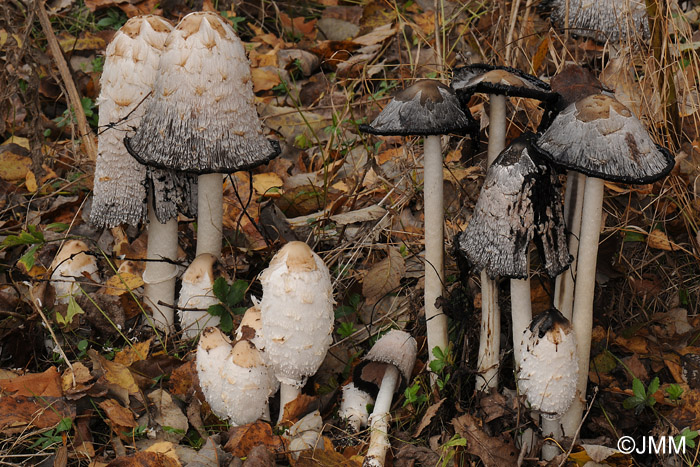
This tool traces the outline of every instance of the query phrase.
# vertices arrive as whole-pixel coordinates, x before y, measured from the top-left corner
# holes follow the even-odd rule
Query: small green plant
[[[132,440],[140,439],[141,438],[145,436],[147,431],[148,431],[148,426],[146,425],[140,425],[138,426],[133,428],[131,431],[127,432],[123,432],[123,435]]]
[[[695,439],[698,437],[699,433],[698,431],[693,431],[686,427],[680,434],[674,437],[674,445],[678,446],[681,439],[685,439],[685,446],[691,448],[695,448],[696,444]]]
[[[34,265],[36,261],[36,256],[39,249],[45,242],[44,234],[34,225],[27,225],[27,231],[22,232],[17,235],[8,235],[0,245],[0,250],[14,246],[25,245],[33,245],[19,258],[18,263],[23,265],[28,272]]]
[[[455,434],[452,438],[441,447],[442,453],[441,452],[442,467],[446,467],[451,464],[451,462],[456,453],[458,447],[465,447],[467,440],[459,434]]]
[[[451,353],[451,347],[448,347],[447,351],[443,351],[440,347],[437,346],[432,349],[433,356],[436,358],[430,362],[429,366],[432,372],[436,373],[438,377],[436,381],[439,390],[443,390],[450,378],[451,374],[447,370],[453,365],[453,361]]]
[[[344,322],[339,325],[337,330],[337,334],[343,339],[347,338],[354,334],[357,330],[352,322]]]
[[[232,316],[243,314],[247,308],[239,306],[244,299],[245,293],[248,288],[248,282],[241,280],[237,280],[229,285],[224,278],[220,277],[215,280],[213,287],[213,291],[220,303],[210,306],[207,310],[209,314],[220,317],[220,322],[219,326],[222,331],[226,333],[230,332],[233,328],[233,323]]]
[[[81,103],[87,120],[90,125],[95,128],[98,126],[98,114],[95,110],[95,104],[93,100],[87,97],[81,98]],[[72,108],[67,108],[60,117],[56,117],[54,120],[59,128],[63,128],[71,124],[76,124],[76,118]]]
[[[673,401],[678,401],[683,393],[684,392],[683,388],[679,385],[674,383],[674,384],[669,385],[665,390],[665,391],[668,395],[669,399]]]
[[[239,32],[239,28],[245,23],[246,19],[245,17],[229,15],[226,11],[220,11],[220,14],[230,22],[232,27],[237,33]]]
[[[62,443],[62,433],[67,432],[72,428],[72,419],[69,417],[65,417],[53,428],[45,432],[34,442],[30,448],[34,448],[39,447],[44,450],[55,444]]]
[[[356,293],[352,293],[349,297],[347,305],[342,305],[335,309],[335,318],[337,319],[349,316],[356,313],[359,305],[362,300],[362,296]]]
[[[60,313],[56,313],[55,316],[57,323],[63,326],[66,326],[72,324],[73,320],[76,315],[82,314],[86,313],[84,311],[76,301],[74,295],[70,294],[68,298],[69,299],[66,311],[65,316]]]
[[[407,387],[404,391],[404,398],[405,398],[403,406],[404,407],[410,404],[415,406],[419,406],[427,402],[428,399],[426,394],[422,393],[420,384],[418,382],[414,382],[411,386]]]
[[[83,339],[78,342],[76,346],[79,352],[77,359],[80,360],[86,357],[87,355],[87,350],[89,346],[89,344],[88,340],[84,339]]]
[[[653,395],[659,389],[660,383],[659,378],[655,377],[649,384],[648,388],[645,388],[643,382],[637,378],[634,378],[632,387],[634,395],[626,399],[623,403],[623,407],[627,409],[634,409],[636,415],[640,414],[646,407],[652,408],[656,404],[656,400]]]
[[[106,16],[100,19],[96,24],[98,30],[110,29],[117,30],[123,26],[126,22],[128,18],[120,9],[116,8],[112,8],[106,11]]]

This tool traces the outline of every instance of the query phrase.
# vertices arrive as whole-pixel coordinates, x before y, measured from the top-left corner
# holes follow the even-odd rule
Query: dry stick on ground
[[[51,52],[67,91],[69,108],[73,108],[78,127],[79,135],[85,147],[88,157],[90,161],[96,161],[97,150],[93,136],[88,124],[80,96],[76,87],[64,56],[53,30],[47,13],[45,9],[43,0],[35,0],[35,4],[38,17],[49,46]]]

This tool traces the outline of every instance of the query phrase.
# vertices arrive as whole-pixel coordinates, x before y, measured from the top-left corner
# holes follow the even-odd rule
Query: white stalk
[[[197,236],[196,257],[204,253],[208,253],[218,258],[221,255],[223,235],[222,229],[223,209],[223,175],[217,173],[199,175],[198,180],[198,202],[197,225]]]
[[[498,383],[498,371],[500,344],[500,310],[498,304],[498,285],[497,280],[491,279],[482,269],[481,277],[482,311],[478,371],[481,378],[477,378],[476,385],[477,392],[497,387]],[[489,95],[490,102],[489,123],[489,135],[487,157],[487,169],[505,147],[506,131],[506,97],[499,95]]]
[[[386,453],[390,445],[389,441],[388,432],[390,417],[390,409],[395,389],[398,383],[399,375],[398,369],[392,365],[387,365],[375,403],[372,415],[370,417],[370,442],[367,454],[363,463],[363,467],[383,467],[385,463]]]
[[[301,393],[301,388],[290,384],[284,383],[280,383],[280,406],[278,418],[278,424],[283,421],[284,413],[284,409],[286,405],[296,399]]]
[[[519,368],[520,356],[520,343],[523,337],[523,333],[532,320],[530,279],[528,277],[524,279],[510,279],[511,309],[514,357],[515,363],[516,375]],[[529,257],[527,263],[527,269],[529,272]]]
[[[567,319],[572,320],[573,299],[578,255],[579,239],[581,225],[583,201],[584,201],[584,190],[586,179],[585,175],[572,171],[568,171],[567,176],[567,182],[565,196],[564,215],[569,232],[568,246],[570,254],[573,256],[573,260],[568,270],[558,276],[555,282],[554,305]]]
[[[597,254],[602,216],[602,208],[604,189],[604,180],[588,177],[585,184],[582,218],[587,221],[581,225],[577,278],[575,289],[572,324],[577,343],[579,368],[577,392],[571,407],[562,419],[564,432],[567,437],[573,437],[581,422],[586,396],[586,388],[588,376],[593,314],[593,307],[596,273]]]
[[[543,417],[541,419],[541,427],[543,438],[551,438],[559,442],[563,437],[561,422],[561,419],[550,419]],[[542,458],[547,461],[551,460],[559,454],[561,453],[561,449],[557,444],[550,441],[545,441],[542,447]]]
[[[148,261],[143,276],[144,284],[144,300],[152,308],[155,327],[167,333],[173,331],[175,294],[175,278],[177,274],[177,266],[173,263],[161,260],[169,260],[173,261],[177,260],[178,237],[178,225],[176,217],[163,224],[158,221],[155,215],[150,198],[148,204],[148,230],[147,259],[157,261]],[[158,303],[168,304],[162,306]]]
[[[434,360],[433,349],[438,346],[444,351],[448,345],[447,316],[435,306],[436,299],[442,295],[444,274],[443,269],[443,258],[444,240],[443,227],[444,223],[442,153],[440,136],[433,135],[425,138],[424,145],[424,171],[425,253],[425,308],[429,361]]]

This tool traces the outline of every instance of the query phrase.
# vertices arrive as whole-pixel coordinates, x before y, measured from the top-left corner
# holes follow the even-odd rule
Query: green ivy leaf
[[[242,301],[245,295],[245,293],[248,287],[248,282],[241,280],[236,280],[229,288],[226,298],[226,300],[222,302],[226,304],[230,307],[233,307]]]

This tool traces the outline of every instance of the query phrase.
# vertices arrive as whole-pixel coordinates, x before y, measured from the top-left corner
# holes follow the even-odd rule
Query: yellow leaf
[[[106,43],[103,38],[88,32],[86,32],[77,39],[73,36],[67,33],[62,33],[57,36],[61,49],[67,53],[76,50],[101,50],[106,47]]]
[[[6,43],[8,36],[8,34],[6,30],[4,29],[0,29],[0,47],[1,47]]]
[[[15,40],[19,49],[21,49],[23,45],[23,42],[20,36],[16,34],[12,34],[12,36]]]
[[[269,173],[255,174],[253,177],[253,186],[257,194],[261,196],[278,197],[280,196],[281,192],[280,188],[283,186],[284,182],[276,173],[268,172]]]
[[[31,193],[35,193],[38,189],[38,188],[35,175],[31,170],[28,170],[25,177],[25,181],[27,190]]]
[[[663,231],[658,229],[654,229],[647,237],[647,243],[650,248],[658,249],[666,251],[674,251],[673,243],[669,240],[667,236]]]
[[[260,68],[255,68],[250,71],[252,72],[253,88],[254,92],[264,91],[269,90],[281,83],[279,72],[279,70],[273,67],[264,67]]]
[[[144,283],[141,277],[135,274],[125,272],[113,276],[105,282],[105,294],[115,296],[119,296],[143,285]]]
[[[148,355],[150,346],[153,339],[153,336],[147,340],[148,341],[136,343],[132,346],[128,346],[116,354],[114,358],[114,362],[129,366],[136,361],[145,360]]]
[[[139,389],[129,368],[119,363],[110,361],[104,358],[93,349],[88,349],[88,355],[93,362],[93,372],[98,369],[102,370],[105,381],[127,391],[130,395],[139,394]]]
[[[1,178],[7,181],[16,181],[25,179],[31,165],[31,158],[17,154],[9,150],[0,153],[0,178]]]

